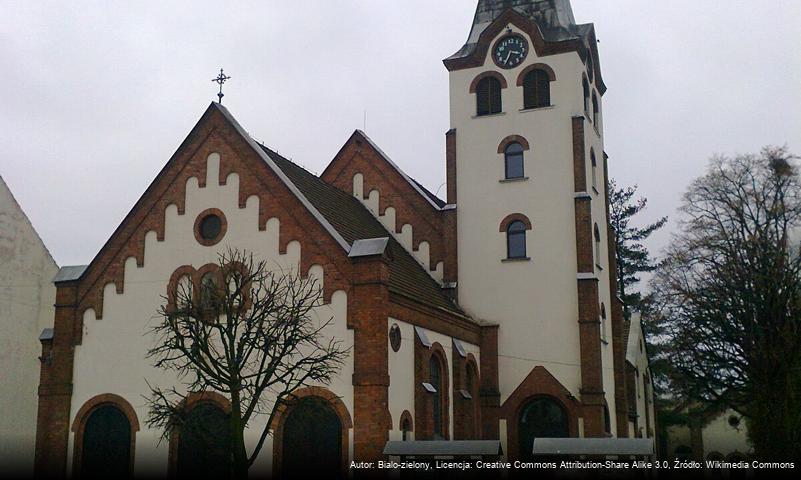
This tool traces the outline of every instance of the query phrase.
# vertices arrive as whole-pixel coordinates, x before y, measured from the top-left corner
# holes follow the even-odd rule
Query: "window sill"
[[[500,178],[499,183],[512,183],[525,181],[529,180],[529,177],[525,176],[526,177],[508,178],[501,179]]]
[[[501,112],[497,113],[480,115],[475,115],[471,118],[475,119],[478,119],[496,117],[506,115],[506,112]]]
[[[519,110],[519,112],[523,113],[524,112],[528,112],[546,110],[552,109],[556,108],[556,105],[547,105],[547,106],[528,108],[524,108]]]
[[[503,263],[524,262],[530,261],[532,259],[529,257],[522,257],[518,258],[505,258],[500,261]]]

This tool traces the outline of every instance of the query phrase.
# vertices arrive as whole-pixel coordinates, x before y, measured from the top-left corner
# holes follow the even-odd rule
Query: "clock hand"
[[[510,56],[512,53],[512,51],[509,51],[507,54],[506,59],[505,57],[504,63],[508,63]]]

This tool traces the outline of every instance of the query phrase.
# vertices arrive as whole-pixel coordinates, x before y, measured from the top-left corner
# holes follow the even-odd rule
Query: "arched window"
[[[131,476],[131,451],[132,447],[131,424],[125,414],[113,404],[103,404],[92,411],[85,422],[81,443],[80,463],[77,467],[81,477],[90,478],[106,477],[111,478],[126,478]]]
[[[601,241],[600,232],[597,223],[595,223],[593,231],[595,243],[595,258],[596,266],[601,267]]]
[[[477,116],[496,114],[502,112],[502,101],[501,90],[502,86],[499,80],[495,77],[487,76],[480,80],[476,88],[477,112]]]
[[[210,310],[214,308],[215,299],[218,294],[218,280],[216,274],[213,272],[207,272],[201,277],[200,288],[200,300],[201,308],[205,310]]]
[[[597,191],[598,184],[597,181],[597,162],[595,154],[593,149],[590,150],[591,170],[591,179],[592,187]]]
[[[505,178],[508,179],[524,178],[524,148],[520,143],[514,142],[506,146],[504,151],[505,165]]]
[[[523,80],[524,98],[524,109],[545,107],[551,105],[550,96],[550,79],[549,75],[545,70],[537,68],[527,73]]]
[[[582,80],[583,96],[583,100],[584,112],[589,115],[590,91],[589,83],[586,77]]]
[[[606,313],[605,304],[601,303],[600,309],[601,325],[601,338],[606,341],[607,338],[607,317]]]
[[[507,258],[512,259],[519,259],[526,258],[526,226],[521,220],[515,220],[508,225],[507,230]]]
[[[443,400],[444,388],[442,380],[442,366],[438,356],[434,354],[429,358],[429,383],[434,387],[432,411],[433,419],[433,432],[435,440],[444,438],[444,430],[443,421],[444,417],[443,410]]]
[[[605,403],[603,412],[604,416],[604,429],[605,433],[610,434],[611,434],[611,421],[610,412],[608,407]]]
[[[597,97],[595,92],[593,90],[592,95],[592,108],[593,106],[592,117],[593,122],[595,125],[596,129],[599,129],[598,123],[599,119],[599,105]]]
[[[401,421],[402,440],[405,441],[409,440],[409,434],[412,430],[412,423],[410,417],[404,417]]]
[[[567,415],[563,407],[554,399],[547,397],[540,397],[532,400],[521,409],[518,421],[518,436],[520,460],[531,460],[533,456],[533,445],[534,439],[539,437],[560,438],[569,437],[569,432]]]

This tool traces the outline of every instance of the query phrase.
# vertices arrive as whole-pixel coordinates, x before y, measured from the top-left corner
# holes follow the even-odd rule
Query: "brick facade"
[[[602,372],[598,279],[595,275],[595,262],[593,258],[593,240],[591,210],[591,198],[586,193],[586,154],[584,146],[584,117],[574,117],[572,121],[573,133],[573,158],[575,201],[575,230],[576,234],[578,315],[581,371],[581,386],[580,391],[584,416],[584,435],[588,437],[600,437],[606,435],[606,427],[604,419],[606,404],[604,396]]]

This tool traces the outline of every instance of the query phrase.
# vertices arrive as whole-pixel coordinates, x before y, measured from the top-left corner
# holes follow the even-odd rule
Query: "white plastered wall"
[[[471,316],[499,324],[499,375],[502,404],[535,366],[542,365],[578,398],[581,384],[577,296],[573,159],[571,117],[584,115],[581,80],[585,67],[577,53],[571,52],[539,58],[531,48],[527,59],[518,67],[508,70],[497,68],[488,54],[483,66],[450,72],[450,99],[451,127],[456,129],[459,263],[459,297],[461,305]],[[601,231],[602,270],[598,270],[600,301],[606,305],[609,344],[602,344],[603,380],[610,413],[615,412],[609,289],[606,252],[605,205],[603,189],[592,193],[592,216]],[[518,74],[531,63],[545,63],[554,70],[556,78],[551,84],[551,107],[523,110],[523,88],[516,86]],[[489,69],[505,76],[508,87],[502,90],[503,113],[476,118],[476,98],[468,89],[475,77]],[[506,255],[506,237],[499,230],[500,222],[511,213],[522,213],[528,217],[534,227],[527,234],[527,251],[530,261],[502,262]],[[525,181],[502,182],[504,171],[503,155],[497,152],[499,144],[509,135],[522,135],[531,146],[525,153]],[[603,142],[590,125],[585,122],[588,180],[590,170],[589,145],[593,145],[599,164],[599,185],[603,185]],[[512,30],[526,37],[533,44],[525,33],[511,25]]]
[[[0,176],[0,385],[0,411],[5,412],[0,418],[0,466],[22,473],[32,473],[35,441],[41,347],[38,338],[44,328],[53,327],[55,288],[51,281],[57,272],[58,267],[4,181]]]
[[[145,352],[154,345],[154,337],[147,332],[153,325],[170,277],[178,267],[189,264],[197,268],[217,261],[217,253],[229,247],[243,249],[281,269],[297,269],[301,254],[299,242],[289,242],[286,254],[279,254],[279,221],[275,217],[268,220],[265,231],[258,230],[259,199],[254,196],[248,199],[243,210],[238,207],[239,176],[235,173],[230,174],[225,185],[218,185],[219,155],[213,154],[208,157],[207,187],[199,189],[197,179],[192,178],[187,182],[185,215],[179,215],[175,205],[167,206],[164,242],[159,242],[152,231],[146,235],[144,266],[138,269],[135,259],[129,258],[125,264],[124,294],[118,295],[113,284],[106,285],[104,292],[103,319],[97,320],[90,309],[84,316],[83,342],[75,350],[74,387],[71,408],[71,420],[86,401],[98,394],[113,393],[122,396],[134,407],[142,430],[136,434],[135,471],[139,474],[165,475],[168,463],[168,442],[159,443],[159,432],[148,429],[145,423],[148,413],[144,396],[150,392],[145,382],[164,387],[177,385],[175,375],[152,368],[152,361],[145,358]],[[345,291],[337,291],[332,295],[331,302],[315,310],[318,320],[334,319],[324,334],[341,339],[347,349],[353,346],[352,332],[346,328],[347,298]],[[194,238],[193,227],[197,214],[211,207],[221,209],[227,218],[227,231],[221,242],[212,247],[201,246]],[[353,417],[353,392],[350,380],[353,372],[353,361],[350,355],[335,382],[327,387],[340,398]],[[263,447],[256,465],[257,470],[269,472],[272,464],[272,438]],[[267,418],[261,416],[252,421],[246,436],[248,449],[254,446]],[[323,268],[314,264],[308,273],[322,280]],[[74,436],[71,431],[68,458],[72,458]]]

